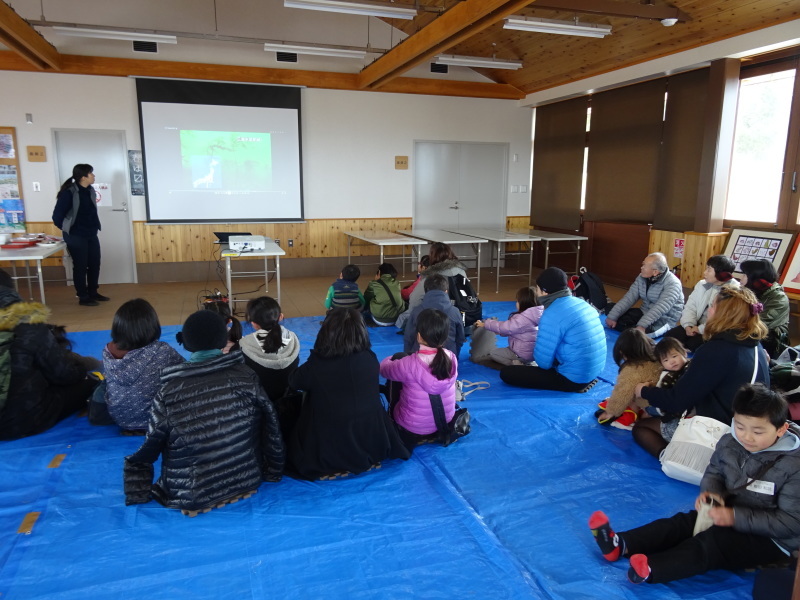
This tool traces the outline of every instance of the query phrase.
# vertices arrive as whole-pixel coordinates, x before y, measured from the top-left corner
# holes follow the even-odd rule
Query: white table
[[[28,280],[29,296],[33,300],[33,290],[31,280],[38,278],[41,302],[45,305],[45,297],[44,282],[42,270],[42,260],[66,249],[66,245],[63,241],[55,244],[44,246],[37,246],[21,249],[0,249],[0,261],[10,261],[12,264],[12,278],[16,284],[18,279],[24,279]],[[16,263],[20,261],[25,261],[26,276],[18,276]],[[36,262],[36,267],[37,271],[36,275],[31,275],[30,268],[32,260]]]
[[[255,250],[244,252],[231,251],[228,244],[220,244],[221,254],[225,261],[226,284],[231,308],[235,306],[234,302],[245,302],[249,299],[236,300],[232,286],[232,279],[263,275],[265,279],[265,292],[269,292],[269,275],[274,272],[276,283],[278,304],[281,300],[280,257],[285,255],[285,251],[278,246],[273,240],[267,240],[264,250]],[[252,271],[233,271],[231,265],[231,259],[247,259],[260,257],[264,259],[264,270]],[[268,258],[273,258],[275,262],[275,270],[268,270]]]
[[[413,228],[410,230],[399,230],[398,233],[422,240],[429,243],[434,243],[438,242],[450,245],[469,244],[476,252],[476,292],[480,293],[480,270],[481,244],[489,242],[486,238],[455,233],[445,230],[433,229]],[[422,244],[418,245],[418,253],[421,257],[422,248]]]
[[[533,242],[542,240],[538,236],[529,234],[503,230],[487,228],[460,228],[452,232],[479,238],[484,238],[495,244],[496,252],[496,293],[499,293],[499,285],[500,277],[517,277],[521,275],[516,274],[500,275],[501,251],[507,243],[527,243],[529,250],[528,286],[531,286],[532,267]],[[492,260],[492,265],[494,268],[494,260]]]
[[[576,261],[575,274],[578,274],[580,257],[580,245],[582,240],[588,240],[588,237],[574,234],[567,234],[537,229],[529,229],[531,235],[538,237],[545,247],[545,252],[544,269],[548,267],[550,255],[575,253]],[[550,242],[571,242],[574,250],[554,252],[550,252]]]
[[[348,264],[351,260],[351,249],[352,245],[359,246],[374,245],[379,247],[380,251],[380,264],[384,263],[385,253],[385,247],[390,246],[403,246],[402,263],[402,271],[405,276],[405,265],[406,261],[405,246],[419,246],[422,242],[422,240],[391,232],[367,232],[345,231],[348,241]],[[359,240],[365,242],[364,244],[353,244],[353,240]],[[357,263],[361,265],[373,263]]]

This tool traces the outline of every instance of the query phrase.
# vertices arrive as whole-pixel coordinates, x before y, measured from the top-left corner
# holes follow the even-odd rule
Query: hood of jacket
[[[258,330],[242,338],[240,344],[242,352],[249,358],[260,365],[270,369],[281,370],[291,365],[294,360],[298,357],[300,349],[299,341],[295,333],[281,326],[280,325],[283,345],[277,352],[268,353],[263,350],[262,341],[267,334],[264,330]]]
[[[455,274],[453,273],[448,273],[451,271],[466,272],[466,267],[462,262],[456,259],[448,259],[432,265],[425,270],[424,274],[426,277],[433,274],[441,274],[446,276]]]
[[[39,324],[46,323],[50,315],[50,311],[47,307],[40,303],[32,302],[17,302],[0,308],[0,331],[13,331],[20,323],[35,324]]]
[[[779,438],[773,445],[758,452],[756,454],[771,452],[788,452],[796,450],[800,447],[800,429],[795,423],[790,423],[789,428],[785,434]],[[735,440],[741,445],[736,433],[736,428],[732,420],[730,433]]]

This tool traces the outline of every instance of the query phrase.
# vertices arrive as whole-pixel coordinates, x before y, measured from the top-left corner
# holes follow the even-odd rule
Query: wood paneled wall
[[[723,232],[707,233],[689,232],[676,232],[653,230],[650,237],[650,252],[662,252],[666,255],[671,268],[681,263],[681,271],[680,278],[684,287],[692,287],[702,278],[708,258],[717,254],[723,254],[729,233]],[[685,240],[684,255],[682,259],[673,257],[674,239],[681,238]]]

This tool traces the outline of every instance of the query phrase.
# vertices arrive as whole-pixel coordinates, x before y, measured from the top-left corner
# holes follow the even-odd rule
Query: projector
[[[230,236],[229,241],[229,249],[234,251],[241,252],[264,250],[266,249],[266,239],[264,236],[256,235],[244,235],[242,236]]]

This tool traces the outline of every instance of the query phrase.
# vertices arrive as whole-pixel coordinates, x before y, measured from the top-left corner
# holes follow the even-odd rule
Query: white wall
[[[442,140],[510,143],[510,155],[518,154],[519,162],[510,162],[509,185],[530,185],[531,133],[531,109],[520,107],[513,101],[308,89],[303,91],[303,163],[306,219],[411,217],[412,205],[413,141],[418,140]],[[0,113],[0,126],[15,126],[20,153],[22,192],[28,221],[49,221],[58,187],[52,129],[116,129],[125,131],[128,149],[141,149],[134,79],[125,78],[67,75],[0,71],[0,89],[4,90]],[[508,216],[529,215],[530,193],[508,193]],[[47,150],[47,163],[28,163],[24,148],[29,145],[44,145]],[[133,220],[146,220],[145,206],[142,197],[134,197],[131,202]],[[394,155],[410,156],[409,171],[394,170]],[[25,113],[33,114],[33,125],[25,124]],[[33,182],[41,182],[41,192],[33,192]]]

